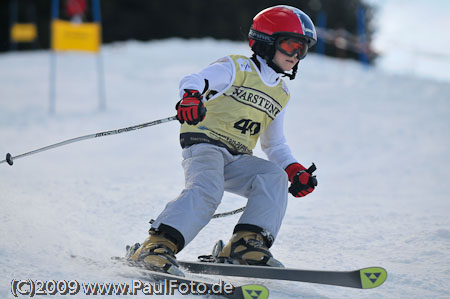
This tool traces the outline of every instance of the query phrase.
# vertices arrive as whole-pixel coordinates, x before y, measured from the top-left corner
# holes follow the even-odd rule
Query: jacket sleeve
[[[280,167],[284,169],[289,165],[297,162],[293,156],[289,147],[286,142],[286,139],[284,135],[284,121],[285,113],[286,109],[283,109],[271,123],[267,127],[265,131],[261,134],[260,138],[260,142],[263,152],[267,155],[268,159],[276,164]]]
[[[181,80],[179,85],[180,99],[184,93],[184,89],[192,89],[200,91],[202,94],[209,90],[213,90],[219,92],[223,91],[231,82],[233,78],[234,74],[234,68],[230,59],[225,57],[216,61],[200,71],[200,72],[188,75]]]

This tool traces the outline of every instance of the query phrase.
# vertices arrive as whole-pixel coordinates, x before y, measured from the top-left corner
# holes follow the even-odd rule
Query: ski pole
[[[244,211],[246,207],[245,206],[240,208],[239,208],[232,211],[222,213],[214,214],[212,217],[212,219],[220,218],[237,214]]]
[[[13,156],[9,153],[6,154],[6,159],[1,161],[0,160],[0,164],[7,162],[8,164],[12,166],[14,160],[27,156],[59,147],[65,145],[77,142],[84,140],[90,139],[118,134],[132,131],[148,127],[157,125],[171,121],[176,120],[178,116],[172,116],[170,117],[153,121],[125,128],[96,133],[78,137],[70,139],[54,144],[43,147],[32,151],[15,156]]]

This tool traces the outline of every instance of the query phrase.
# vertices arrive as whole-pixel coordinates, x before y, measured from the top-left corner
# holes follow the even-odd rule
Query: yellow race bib
[[[265,84],[262,80],[259,71],[254,63],[248,57],[236,55],[226,57],[233,62],[235,75],[232,84],[221,94],[217,94],[204,103],[207,112],[204,120],[195,126],[184,123],[181,128],[180,135],[180,140],[182,147],[198,143],[210,143],[226,147],[232,154],[251,154],[260,135],[285,106],[289,100],[289,92],[283,80],[271,86]]]

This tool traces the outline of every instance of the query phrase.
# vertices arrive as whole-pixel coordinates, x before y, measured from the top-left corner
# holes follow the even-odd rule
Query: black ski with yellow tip
[[[212,275],[229,276],[282,280],[313,283],[339,286],[363,289],[368,289],[377,287],[383,284],[387,278],[387,271],[381,267],[372,267],[360,269],[352,271],[331,271],[309,270],[286,268],[280,268],[261,266],[240,265],[223,263],[205,262],[178,261],[181,267],[188,271],[186,272]]]
[[[257,284],[251,284],[238,286],[234,286],[221,280],[217,283],[213,283],[202,280],[196,278],[184,277],[153,271],[141,268],[138,269],[141,275],[149,280],[165,284],[167,290],[177,290],[184,295],[190,294],[197,295],[211,295],[234,299],[267,299],[269,296],[269,291],[265,286]]]
[[[123,295],[135,295],[140,292],[145,295],[172,295],[177,292],[183,295],[210,295],[233,299],[265,299],[269,298],[269,291],[265,286],[257,284],[251,284],[236,286],[220,279],[218,282],[213,283],[204,279],[195,277],[187,273],[187,277],[178,276],[146,269],[137,263],[131,262],[123,257],[113,257],[108,261],[97,260],[87,257],[76,255],[71,255],[71,259],[93,266],[100,268],[123,267],[128,270],[121,274],[125,277],[133,279],[133,287],[124,291]],[[115,268],[120,271],[120,268]],[[148,283],[152,284],[150,287]]]

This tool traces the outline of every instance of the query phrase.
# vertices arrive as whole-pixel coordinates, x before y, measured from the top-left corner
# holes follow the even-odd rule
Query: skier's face
[[[274,63],[284,71],[289,71],[297,64],[299,60],[296,55],[291,57],[283,53],[277,49],[274,56],[273,61]]]

